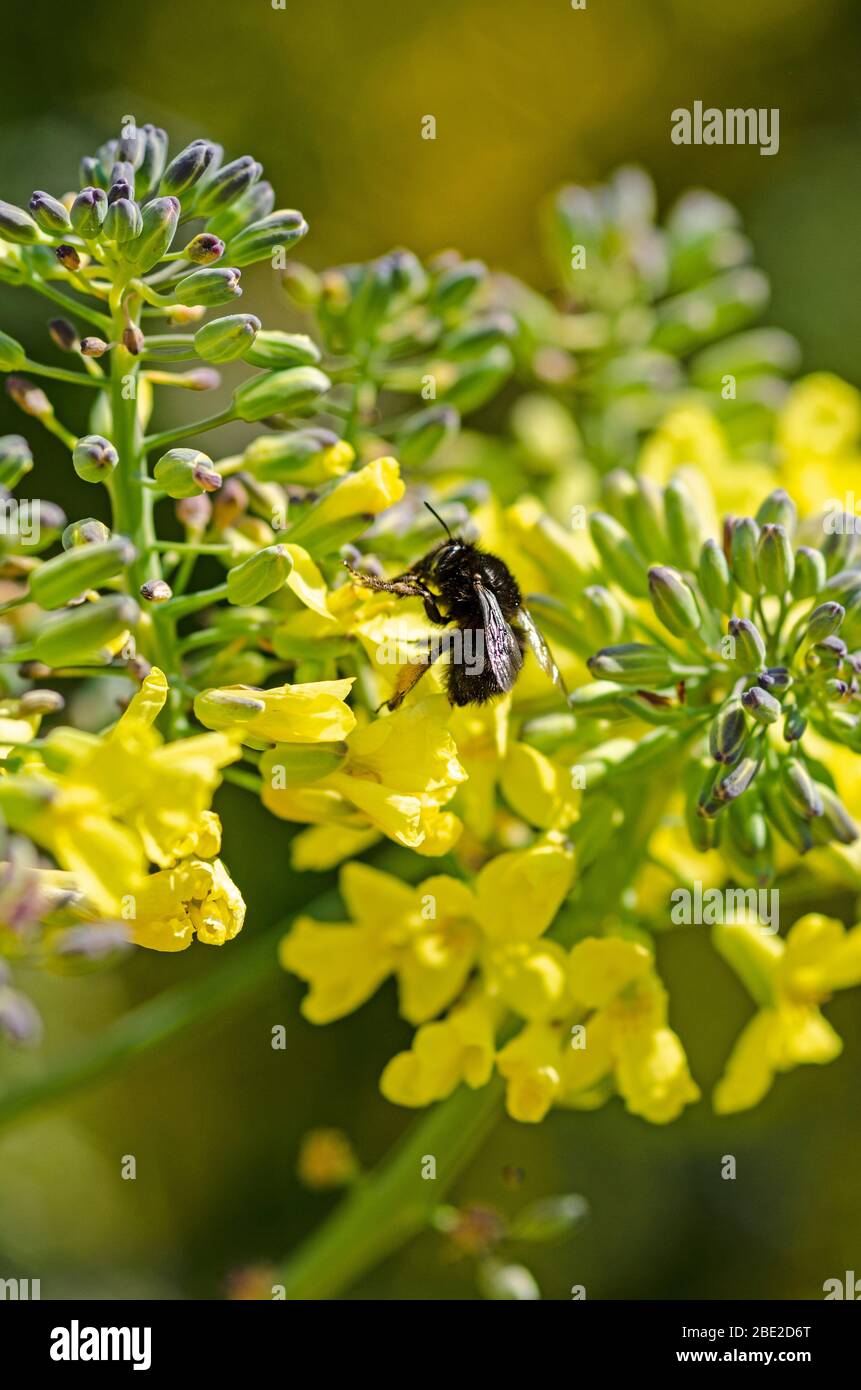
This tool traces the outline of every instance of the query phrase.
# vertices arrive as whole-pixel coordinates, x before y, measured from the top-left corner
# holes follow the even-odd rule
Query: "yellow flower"
[[[290,685],[264,689],[243,685],[208,689],[197,696],[194,705],[196,716],[207,729],[233,730],[245,741],[294,743],[333,742],[344,739],[356,726],[355,716],[344,702],[353,684],[353,678],[339,680]]]
[[[799,504],[802,513],[823,511],[830,500],[843,499],[848,488],[854,490],[861,479],[861,455],[858,450],[861,433],[861,396],[855,388],[834,375],[823,372],[812,374],[795,383],[788,395],[777,424],[777,438],[783,482]]]
[[[737,461],[733,458],[723,429],[712,413],[703,405],[686,403],[671,410],[641,449],[637,472],[664,486],[675,476],[680,476],[693,495],[704,527],[704,534],[716,534],[718,517],[726,513],[741,515],[753,514],[762,500],[775,486],[775,471],[765,464],[748,459]]]
[[[359,1007],[391,973],[398,977],[400,1014],[413,1024],[433,1018],[459,997],[474,966],[480,962],[488,993],[531,1019],[558,1011],[566,989],[565,953],[552,942],[537,941],[553,920],[571,883],[573,867],[570,853],[549,844],[498,856],[481,870],[473,887],[446,875],[432,876],[414,887],[362,863],[346,864],[341,873],[340,892],[352,921],[330,925],[301,917],[281,946],[281,963],[312,986],[302,1005],[303,1013],[315,1023],[326,1023]]]
[[[589,1092],[601,1081],[611,1076],[629,1111],[654,1123],[666,1123],[678,1117],[685,1105],[699,1099],[700,1092],[691,1077],[682,1044],[667,1023],[667,995],[654,970],[652,953],[638,942],[621,938],[587,938],[572,949],[569,959],[569,982],[572,995],[590,1013],[580,1039],[572,1039],[564,1049],[560,1066],[562,1103],[577,1105],[579,1093]],[[572,1046],[576,1041],[585,1041],[585,1046]]]
[[[269,810],[283,819],[316,824],[332,823],[358,830],[373,828],[400,844],[426,855],[439,855],[450,849],[460,833],[460,821],[441,809],[450,801],[466,774],[457,757],[454,741],[446,728],[450,710],[444,696],[433,696],[356,727],[347,739],[346,757],[337,770],[306,786],[283,786],[273,774],[278,765],[279,749],[266,753],[260,763],[264,781],[262,799]]]
[[[19,829],[52,854],[59,866],[73,874],[77,887],[94,907],[107,916],[122,916],[125,902],[138,897],[147,879],[149,863],[166,870],[194,855],[196,864],[220,851],[221,823],[209,807],[223,767],[241,755],[237,739],[221,733],[200,735],[165,744],[153,725],[167,698],[167,682],[162,672],[154,667],[113,729],[104,738],[63,729],[54,730],[46,741],[45,764],[31,763],[18,774],[0,779],[0,806],[10,827]],[[236,933],[217,926],[217,897],[230,894],[220,871],[208,866],[210,885],[204,895],[215,916],[193,923],[202,940]],[[232,927],[239,909],[234,901],[226,914]],[[182,901],[178,901],[177,913],[184,921]]]
[[[313,1190],[324,1190],[346,1185],[354,1180],[359,1174],[359,1166],[355,1152],[349,1139],[343,1130],[320,1128],[305,1133],[302,1138],[296,1173],[304,1185]]]
[[[322,525],[327,526],[349,517],[365,514],[376,515],[401,499],[405,491],[398,463],[392,456],[376,459],[362,468],[343,477],[314,507],[311,514],[315,531]]]
[[[132,940],[138,945],[160,951],[173,952],[187,949],[196,933],[197,940],[210,945],[222,945],[236,936],[243,927],[246,905],[221,860],[211,862],[188,858],[173,868],[148,875],[133,897],[131,917]]]
[[[776,1074],[802,1064],[823,1064],[838,1057],[843,1043],[819,1010],[835,990],[861,984],[861,925],[847,931],[839,921],[812,913],[796,921],[785,940],[764,934],[755,924],[714,927],[714,943],[748,986],[761,1008],[740,1034],[714,1095],[714,1109],[723,1115],[755,1106],[769,1091]]]
[[[398,1054],[390,1060],[383,1072],[380,1083],[382,1094],[394,1104],[413,1107],[424,1106],[449,1095],[462,1082],[475,1089],[487,1084],[492,1074],[495,1051],[495,1035],[499,1014],[498,1006],[480,991],[468,1001],[452,1011],[445,1020],[424,1025],[417,1030],[410,1050]]]

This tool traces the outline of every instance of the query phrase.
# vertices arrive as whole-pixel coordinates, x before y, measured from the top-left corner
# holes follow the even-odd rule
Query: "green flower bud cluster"
[[[662,489],[628,475],[606,479],[605,496],[609,510],[592,514],[589,530],[602,566],[601,583],[586,589],[581,604],[592,637],[612,637],[588,658],[589,669],[600,686],[600,708],[586,689],[575,697],[581,708],[615,720],[636,718],[671,731],[686,751],[690,770],[685,776],[688,830],[698,850],[725,845],[740,872],[765,882],[774,874],[774,836],[779,836],[800,853],[827,843],[851,844],[859,832],[836,793],[833,778],[806,734],[859,753],[861,746],[861,557],[853,528],[823,536],[821,522],[799,525],[795,505],[783,489],[766,497],[755,517],[727,517],[722,539],[701,536],[694,502],[679,479]],[[651,563],[658,548],[664,551],[664,563]]]
[[[345,265],[317,274],[292,261],[283,274],[283,284],[294,305],[311,316],[314,331],[330,353],[362,363],[361,388],[358,404],[360,421],[410,468],[421,468],[458,434],[462,416],[478,409],[495,396],[509,378],[513,365],[511,343],[517,328],[512,314],[491,304],[492,280],[484,264],[447,252],[422,265],[413,253],[399,248],[368,263]],[[415,404],[407,410],[400,404],[389,418],[379,416],[381,393],[392,393]],[[259,343],[246,360],[255,361]]]
[[[745,398],[749,428],[757,415],[767,416],[783,379],[797,368],[800,356],[796,342],[780,329],[752,327],[768,303],[768,278],[752,262],[752,250],[735,208],[719,196],[698,189],[684,194],[661,219],[654,184],[642,169],[625,166],[599,187],[567,186],[559,190],[544,209],[542,232],[556,290],[550,298],[508,276],[497,284],[497,303],[516,317],[515,351],[519,375],[532,384],[552,391],[568,403],[592,460],[601,468],[632,463],[644,430],[651,429],[684,394],[688,401],[701,400],[730,423],[740,411],[736,400]]]

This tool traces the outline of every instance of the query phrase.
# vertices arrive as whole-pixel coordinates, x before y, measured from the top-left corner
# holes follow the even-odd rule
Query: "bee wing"
[[[568,701],[569,696],[563,679],[547,643],[527,608],[522,605],[514,620],[514,624],[523,634],[541,669],[562,692]]]
[[[481,608],[484,627],[485,654],[500,690],[507,691],[511,689],[523,662],[523,657],[515,635],[506,619],[494,594],[478,582],[475,587]]]

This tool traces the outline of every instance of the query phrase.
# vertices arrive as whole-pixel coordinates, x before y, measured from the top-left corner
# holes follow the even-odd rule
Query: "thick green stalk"
[[[278,1271],[274,1282],[283,1284],[287,1299],[329,1299],[354,1283],[359,1277],[427,1227],[435,1208],[502,1116],[503,1082],[495,1076],[489,1084],[474,1091],[462,1085],[453,1095],[419,1117],[380,1165],[351,1191],[338,1209]],[[422,1170],[428,1156],[436,1159],[436,1179],[422,1178]]]
[[[137,558],[129,570],[130,585],[138,592],[145,581],[161,578],[161,567],[155,544],[157,540],[153,516],[154,497],[143,484],[146,474],[146,458],[138,412],[137,396],[139,361],[120,343],[126,322],[123,309],[117,305],[111,332],[117,344],[112,353],[110,386],[113,441],[119,456],[119,464],[112,477],[110,488],[114,512],[115,529],[130,538],[136,547]],[[145,611],[139,634],[147,655],[164,670],[170,680],[178,671],[173,618],[155,608]],[[181,693],[171,688],[169,713],[172,720],[176,718]]]

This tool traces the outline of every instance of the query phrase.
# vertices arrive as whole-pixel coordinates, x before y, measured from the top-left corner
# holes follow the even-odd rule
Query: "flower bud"
[[[234,392],[233,405],[236,415],[245,422],[255,422],[275,414],[299,414],[307,412],[331,386],[330,379],[316,367],[297,367],[261,375],[240,384]]]
[[[352,446],[328,429],[305,429],[259,436],[247,446],[242,457],[243,469],[251,473],[261,481],[291,482],[312,486],[345,474],[356,456]]]
[[[138,356],[143,352],[145,345],[145,340],[143,332],[137,325],[130,323],[125,326],[122,333],[122,344],[128,353],[134,356]]]
[[[757,552],[759,541],[759,527],[751,517],[743,517],[735,520],[732,526],[730,556],[733,577],[743,591],[753,596],[758,596],[762,590],[757,565]]]
[[[33,688],[24,692],[18,701],[18,713],[25,716],[34,715],[43,715],[61,712],[65,707],[65,701],[61,693],[48,689],[41,689]]]
[[[209,362],[222,363],[242,357],[254,340],[261,327],[260,320],[251,314],[239,314],[226,316],[212,320],[198,329],[194,336],[194,348],[198,356]]]
[[[96,658],[108,644],[136,625],[140,617],[138,605],[127,596],[115,594],[100,598],[97,602],[88,602],[54,616],[36,634],[33,645],[35,659],[51,667],[81,664]],[[71,556],[80,552],[66,552]],[[84,546],[83,553],[90,548]]]
[[[61,265],[67,270],[75,272],[81,268],[82,263],[80,255],[76,248],[71,245],[63,244],[56,248],[54,254]]]
[[[804,763],[796,758],[785,758],[781,764],[782,785],[788,801],[795,811],[809,819],[823,815],[824,809],[822,798],[816,784]]]
[[[252,346],[244,353],[244,360],[251,365],[269,370],[298,366],[316,365],[321,359],[321,351],[309,336],[302,334],[293,334],[277,330],[261,330],[257,335]]]
[[[134,547],[126,537],[118,536],[107,541],[75,546],[46,561],[30,574],[29,592],[35,602],[45,609],[60,608],[90,589],[96,589],[113,579],[135,560],[136,553]]]
[[[318,304],[322,291],[321,279],[316,272],[298,262],[291,262],[286,266],[281,278],[281,284],[292,303],[302,310],[312,309]]]
[[[766,523],[761,531],[757,548],[757,572],[759,580],[766,593],[783,597],[790,588],[794,571],[794,558],[787,533],[782,524]]]
[[[801,739],[807,727],[807,720],[801,713],[797,706],[793,705],[788,710],[785,717],[783,729],[784,740],[789,743],[795,742]]]
[[[161,488],[173,499],[188,498],[200,492],[214,492],[221,486],[222,478],[207,455],[193,448],[173,448],[166,452],[155,465],[153,476]]]
[[[44,232],[52,236],[61,233],[67,233],[71,227],[70,217],[65,205],[44,191],[35,191],[30,198],[29,207],[34,219]]]
[[[293,210],[281,210],[247,226],[231,239],[229,246],[230,259],[241,267],[271,258],[274,250],[285,251],[296,244],[307,234],[308,226],[300,212]]]
[[[76,328],[70,321],[62,318],[57,318],[49,321],[48,328],[51,338],[57,347],[66,352],[78,351],[80,347],[80,342]]]
[[[613,681],[621,684],[652,687],[671,684],[674,676],[668,653],[659,647],[636,643],[628,643],[602,649],[588,660],[587,664],[591,673],[596,679]]]
[[[119,198],[109,205],[103,227],[103,235],[106,239],[123,245],[138,238],[142,230],[143,222],[142,213],[137,203],[127,198]]]
[[[823,819],[830,832],[830,836],[840,844],[847,845],[854,843],[859,837],[858,827],[835,792],[825,784],[817,783],[816,790],[821,800],[823,808]]]
[[[857,520],[854,514],[843,514],[839,518],[835,518],[835,528],[826,534],[821,547],[826,563],[826,569],[829,576],[851,565],[858,546],[858,535],[855,528]]]
[[[16,340],[5,333],[0,332],[0,371],[8,372],[20,369],[26,363],[26,353],[24,347]]]
[[[797,523],[797,509],[793,500],[786,490],[780,488],[775,490],[764,499],[757,512],[755,520],[760,527],[764,527],[768,524],[781,526],[790,539],[794,534]]]
[[[710,538],[705,541],[700,554],[698,572],[699,582],[703,595],[708,603],[719,612],[726,614],[730,612],[733,600],[733,588],[728,563],[722,549],[714,539]]]
[[[664,489],[664,504],[667,532],[673,559],[682,570],[695,571],[703,542],[701,523],[695,501],[685,484],[679,479],[673,478]]]
[[[586,637],[590,645],[600,648],[617,643],[622,634],[625,624],[625,615],[621,605],[609,589],[603,586],[593,585],[583,590],[583,619]]]
[[[54,415],[53,407],[43,390],[27,379],[19,376],[9,376],[6,380],[6,390],[8,395],[23,412],[35,418],[42,420],[50,418]]]
[[[742,757],[732,769],[719,778],[714,787],[714,797],[719,804],[726,804],[741,796],[751,785],[761,766],[761,758],[753,753]]]
[[[159,603],[167,601],[173,596],[173,592],[169,585],[163,579],[150,579],[140,586],[141,597],[149,603]]]
[[[160,180],[160,192],[166,195],[181,195],[198,182],[210,165],[216,152],[216,147],[212,142],[202,139],[197,139],[180,151],[167,166]]]
[[[793,682],[787,666],[769,668],[759,673],[758,680],[760,685],[770,692],[776,690],[786,690]]]
[[[744,619],[732,618],[728,625],[728,631],[735,641],[735,654],[733,658],[734,663],[744,672],[758,671],[765,665],[766,645],[758,629],[750,620]]]
[[[239,286],[240,270],[230,267],[201,268],[183,277],[170,291],[171,297],[177,302],[184,305],[201,305],[205,307],[217,306],[240,296],[242,291]]]
[[[41,1017],[35,1006],[26,995],[4,984],[0,984],[0,1033],[6,1042],[15,1047],[35,1047],[42,1041],[43,1027]]]
[[[86,187],[75,197],[70,210],[70,221],[75,231],[84,238],[92,238],[98,236],[107,211],[107,195],[103,189],[96,187]]]
[[[39,226],[27,212],[10,203],[0,200],[0,240],[25,245],[32,245],[37,243],[41,240]]]
[[[89,357],[98,358],[104,355],[109,349],[110,345],[100,338],[92,336],[88,336],[81,340],[80,348],[82,355]]]
[[[802,599],[815,596],[824,588],[826,581],[826,568],[825,559],[821,552],[803,545],[796,551],[794,559],[794,571],[792,579],[792,594],[795,599]]]
[[[64,550],[70,549],[76,546],[86,545],[111,540],[111,530],[102,522],[94,518],[84,518],[69,524],[63,532],[61,540]]]
[[[157,186],[161,177],[165,164],[168,146],[168,138],[164,130],[147,122],[142,128],[143,146],[139,163],[136,170],[136,188],[138,196],[142,198]]]
[[[645,597],[648,592],[645,562],[629,534],[614,518],[604,512],[594,512],[589,519],[590,535],[604,563],[608,578],[616,583],[633,597]]]
[[[405,489],[398,463],[393,457],[376,458],[360,469],[343,477],[303,515],[300,521],[291,528],[290,539],[307,548],[317,546],[332,544],[336,548],[356,534],[367,524],[366,519],[374,516],[402,499]]]
[[[127,245],[126,255],[140,274],[152,269],[159,262],[169,249],[175,233],[180,213],[180,203],[176,197],[160,197],[149,202],[143,210],[141,230],[136,240]]]
[[[435,281],[430,292],[429,303],[434,311],[446,311],[461,306],[470,298],[487,275],[487,267],[481,262],[476,260],[459,262],[443,271]]]
[[[729,765],[733,765],[741,755],[747,736],[747,722],[741,702],[732,698],[723,705],[711,723],[709,734],[710,752],[715,761]]]
[[[22,436],[15,435],[0,436],[0,486],[10,491],[14,489],[24,476],[32,470],[33,460],[29,444]]]
[[[247,489],[238,477],[228,477],[218,494],[213,507],[213,522],[216,529],[222,531],[233,526],[246,511],[249,500]]]
[[[649,592],[655,614],[668,630],[678,637],[699,630],[701,619],[694,594],[677,570],[667,566],[653,566],[648,573]]]
[[[221,167],[208,177],[198,190],[194,203],[195,216],[205,216],[231,203],[245,193],[250,186],[258,180],[262,172],[262,166],[250,156],[243,156]],[[248,263],[239,260],[240,265]]]
[[[827,637],[836,632],[842,624],[845,614],[844,608],[839,604],[833,601],[827,601],[816,608],[809,617],[806,625],[802,632],[802,645],[806,648],[821,642]]]
[[[778,700],[761,686],[755,685],[745,691],[741,698],[745,709],[761,724],[766,726],[777,722],[781,713],[781,706]]]
[[[115,175],[107,194],[108,206],[109,211],[112,204],[119,200],[134,201],[134,183],[123,177],[117,177],[116,170],[124,166],[115,166]]]
[[[283,545],[274,545],[258,551],[240,564],[229,570],[227,575],[228,601],[237,606],[248,607],[259,603],[283,587],[293,568],[293,563],[289,552]]]
[[[110,477],[119,462],[118,452],[111,442],[99,435],[87,435],[78,439],[73,451],[72,459],[75,472],[82,480],[93,483],[106,482]]]
[[[177,517],[187,534],[200,535],[207,529],[212,515],[212,503],[206,493],[199,493],[192,497],[181,499],[177,502],[175,509]]]
[[[412,416],[398,433],[396,440],[397,453],[405,467],[418,467],[433,456],[437,450],[456,436],[460,428],[460,415],[453,407],[444,405],[431,407]]]
[[[196,265],[203,266],[208,266],[221,259],[225,250],[225,244],[222,239],[207,232],[198,234],[187,244],[182,253],[184,259]]]

